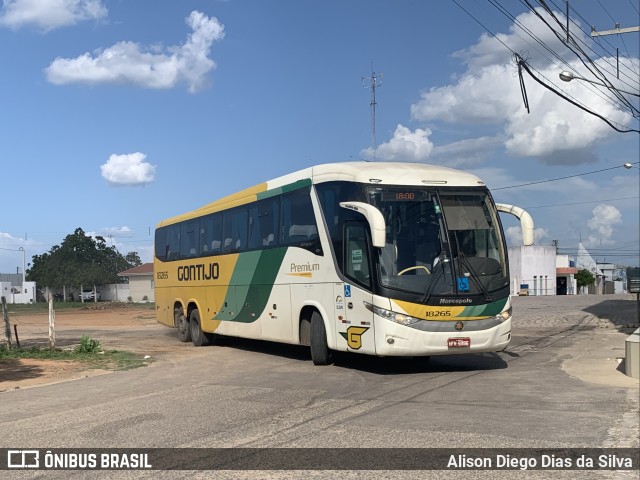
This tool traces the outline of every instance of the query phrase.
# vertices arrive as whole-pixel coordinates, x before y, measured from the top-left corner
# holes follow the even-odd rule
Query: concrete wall
[[[511,290],[512,294],[517,295],[520,290],[520,284],[528,284],[529,295],[556,295],[556,250],[554,246],[519,246],[517,247],[510,247],[508,251],[511,281]]]
[[[154,294],[153,275],[141,275],[139,276],[133,276],[129,277],[129,286],[131,301],[136,302],[154,302],[155,300]]]
[[[127,302],[130,295],[130,289],[128,284],[123,283],[121,284],[111,284],[103,285],[98,288],[100,295],[102,301],[110,301]]]

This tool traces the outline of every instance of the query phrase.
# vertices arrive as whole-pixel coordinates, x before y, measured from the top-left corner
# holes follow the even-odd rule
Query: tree
[[[595,278],[593,274],[588,270],[584,269],[580,269],[577,273],[575,277],[577,282],[578,289],[587,286],[595,284]]]
[[[133,267],[137,266],[142,265],[142,262],[137,252],[129,252],[125,257],[126,261]]]
[[[126,280],[116,275],[120,272],[141,264],[140,258],[136,252],[131,252],[125,257],[120,254],[114,246],[109,247],[103,237],[98,236],[94,238],[87,236],[81,228],[77,228],[73,234],[67,235],[60,246],[53,246],[48,253],[33,256],[31,268],[27,272],[27,280],[51,287],[61,287],[65,285],[101,285],[111,283],[121,283]]]

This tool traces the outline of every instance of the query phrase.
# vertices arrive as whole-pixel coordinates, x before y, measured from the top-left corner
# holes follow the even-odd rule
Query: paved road
[[[638,382],[619,372],[617,357],[624,357],[624,338],[636,319],[636,303],[632,297],[581,296],[577,297],[520,297],[514,299],[514,336],[507,352],[466,356],[433,357],[430,362],[413,359],[385,359],[342,354],[331,367],[313,367],[304,348],[227,338],[223,345],[191,350],[188,355],[176,354],[146,368],[24,390],[0,393],[0,448],[117,447],[364,447],[495,448],[638,447]],[[385,478],[488,478],[487,474],[502,478],[637,478],[621,472],[441,472],[383,472]],[[118,472],[118,478],[182,478],[186,472],[154,472]],[[275,478],[333,478],[325,472],[278,472],[261,472],[261,476]],[[215,478],[257,478],[256,472],[215,472]],[[14,478],[51,478],[54,472],[31,472]],[[367,472],[340,472],[340,478],[372,478]],[[85,478],[87,472],[59,472],[58,478]],[[114,472],[92,472],[91,476],[114,478]],[[213,477],[213,472],[194,472],[195,479]]]

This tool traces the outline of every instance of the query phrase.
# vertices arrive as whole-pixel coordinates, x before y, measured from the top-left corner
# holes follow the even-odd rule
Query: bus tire
[[[174,323],[176,327],[178,339],[182,342],[187,342],[191,341],[191,335],[189,323],[185,316],[182,308],[174,308]]]
[[[197,347],[201,346],[205,346],[209,345],[209,337],[202,331],[200,321],[199,313],[197,309],[195,309],[190,313],[189,325],[193,344]]]
[[[331,363],[331,351],[328,349],[326,331],[322,317],[317,311],[314,311],[311,317],[310,340],[311,357],[314,365],[327,365]]]

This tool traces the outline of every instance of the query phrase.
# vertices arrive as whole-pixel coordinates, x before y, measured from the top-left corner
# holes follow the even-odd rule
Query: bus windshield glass
[[[508,282],[504,245],[495,207],[486,191],[479,190],[455,192],[432,188],[369,187],[367,191],[368,201],[382,212],[386,222],[385,247],[379,250],[379,280],[384,287],[422,295],[426,299],[431,295],[487,295],[491,292],[504,287]]]

